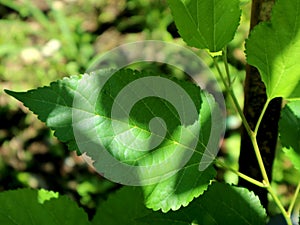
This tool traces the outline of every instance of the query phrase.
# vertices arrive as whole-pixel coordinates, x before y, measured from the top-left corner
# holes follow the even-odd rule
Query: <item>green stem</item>
[[[244,179],[248,181],[261,187],[267,188],[268,191],[271,195],[277,206],[278,206],[288,225],[292,225],[292,223],[289,214],[284,208],[282,204],[272,188],[269,181],[263,161],[259,148],[257,141],[257,132],[261,123],[263,117],[265,113],[270,100],[267,100],[255,128],[254,133],[248,123],[245,117],[237,99],[233,91],[231,84],[230,77],[227,60],[223,58],[227,75],[228,83],[226,81],[218,65],[216,58],[213,58],[214,64],[228,93],[230,95],[236,109],[242,120],[242,122],[251,140],[260,169],[264,180],[260,182],[252,178],[240,173],[236,171],[239,176]],[[291,207],[293,207],[293,201]]]
[[[228,85],[218,65],[217,60],[216,58],[213,58],[214,64],[218,72],[225,87],[227,91],[231,97],[231,98],[238,113],[242,120],[243,125],[244,125],[247,132],[249,136],[253,135],[253,133],[248,123],[246,118],[245,117],[241,108],[235,95],[231,86]]]
[[[264,105],[263,109],[260,115],[254,130],[254,134],[257,135],[259,127],[263,118],[263,116],[264,116],[268,106],[270,102],[270,98],[269,100],[268,98]]]
[[[236,97],[231,86],[229,86],[225,80],[225,79],[220,69],[216,58],[214,58],[214,64],[216,67],[223,83],[233,102],[241,118],[247,132],[250,138],[253,145],[257,160],[258,160],[259,165],[264,181],[266,185],[269,185],[269,180],[266,171],[260,152],[256,138],[256,133],[254,133],[251,129],[249,124],[248,123]],[[226,61],[228,60],[224,60],[225,65],[226,63]],[[228,77],[230,77],[230,74],[228,74]]]
[[[300,191],[300,180],[297,186],[296,190],[293,197],[287,212],[290,217],[291,214],[293,209],[299,193]]]
[[[270,185],[270,183],[268,177],[263,161],[259,148],[256,137],[256,134],[253,133],[250,137],[255,153],[257,159],[262,175],[264,181],[263,181],[266,185]]]
[[[218,64],[218,61],[216,57],[212,57],[213,59],[214,65],[216,68],[222,81],[223,85],[224,85],[226,90],[228,90],[229,87],[224,77],[220,68]]]
[[[263,188],[266,188],[265,184],[263,184],[263,183],[252,178],[236,170],[231,167],[230,167],[220,160],[218,159],[215,160],[217,166],[217,164],[220,166],[234,173],[243,179],[253,184]]]
[[[223,59],[226,73],[229,86],[231,87],[232,82],[231,81],[230,75],[228,62],[227,59],[227,47],[224,47],[223,51],[224,55],[223,53]]]
[[[271,195],[276,204],[279,208],[287,223],[287,225],[293,225],[290,217],[288,213],[285,209],[277,196],[274,192],[271,186],[269,185],[268,184],[267,189],[268,191]]]

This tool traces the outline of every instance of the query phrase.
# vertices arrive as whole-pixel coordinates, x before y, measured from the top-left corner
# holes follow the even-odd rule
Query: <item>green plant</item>
[[[231,98],[240,116],[253,145],[263,180],[257,180],[230,167],[213,154],[209,155],[213,163],[199,171],[199,163],[206,154],[206,149],[213,151],[222,132],[221,112],[217,103],[212,96],[189,82],[176,80],[163,75],[155,76],[149,72],[124,69],[118,70],[100,70],[94,73],[75,76],[54,82],[50,86],[24,92],[5,91],[21,101],[52,129],[61,141],[67,143],[70,150],[87,151],[92,158],[94,166],[110,178],[116,174],[111,173],[118,165],[113,161],[103,161],[95,149],[105,147],[114,158],[128,165],[142,168],[136,173],[121,174],[124,170],[119,170],[121,176],[114,181],[125,178],[126,183],[141,187],[123,187],[98,208],[93,220],[89,221],[75,210],[70,212],[70,218],[65,220],[65,224],[70,224],[78,218],[83,220],[82,224],[235,224],[266,224],[267,215],[257,196],[245,188],[237,187],[213,181],[216,174],[214,164],[232,171],[241,178],[261,188],[266,189],[280,210],[288,225],[292,225],[291,216],[300,188],[300,181],[289,206],[286,210],[270,183],[257,141],[257,134],[270,101],[278,96],[284,98],[287,102],[283,109],[279,123],[281,143],[286,154],[298,170],[300,166],[300,67],[298,62],[300,43],[300,21],[299,16],[300,2],[296,0],[278,0],[274,7],[271,21],[262,23],[252,31],[246,43],[247,62],[258,68],[266,88],[267,100],[255,128],[251,129],[245,117],[232,87],[235,78],[230,74],[226,47],[233,38],[239,23],[240,11],[238,0],[199,0],[195,1],[169,0],[168,2],[180,35],[189,46],[201,49],[208,49],[227,93]],[[0,193],[2,215],[0,221],[9,224],[27,223],[36,224],[42,215],[51,214],[60,225],[62,217],[59,207],[73,209],[66,198],[52,198],[42,204],[37,202],[36,191],[21,190]],[[172,96],[168,96],[169,89],[162,84],[171,80],[174,89],[179,87],[192,100],[183,104],[181,110],[172,105]],[[28,198],[32,200],[25,207],[29,207],[31,212],[17,218],[15,205]],[[124,89],[139,80],[144,80],[143,87],[136,86],[119,96]],[[128,104],[136,103],[127,111],[118,105],[121,99]],[[129,131],[144,142],[137,142],[128,135],[123,138],[122,134]],[[223,59],[225,75],[220,67],[219,58]],[[173,159],[164,165],[159,163],[169,158]],[[36,213],[36,217],[30,219],[30,213]],[[157,117],[163,118],[164,123],[160,120],[151,120]],[[211,137],[214,142],[213,146],[209,145]],[[166,126],[166,134],[160,131]],[[189,104],[193,105],[192,109],[186,108]],[[154,145],[158,139],[162,143]],[[155,151],[149,150],[153,144]],[[148,89],[150,94],[143,96]],[[100,136],[101,146],[97,143]],[[150,92],[158,87],[157,92]],[[101,157],[107,158],[104,152]],[[179,99],[185,94],[179,94]]]

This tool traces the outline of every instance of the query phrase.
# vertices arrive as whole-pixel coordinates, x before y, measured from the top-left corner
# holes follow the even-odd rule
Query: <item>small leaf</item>
[[[21,224],[32,225],[75,225],[73,224],[89,225],[90,223],[88,220],[87,214],[72,201],[66,196],[62,196],[58,198],[52,198],[46,201],[42,204],[38,202],[40,201],[38,194],[39,195],[37,190],[25,189],[19,189],[17,190],[13,190],[2,192],[0,194],[0,224],[11,225]],[[46,191],[43,191],[43,195],[51,196],[53,193],[46,194]]]
[[[53,198],[57,198],[59,197],[59,193],[57,192],[49,191],[44,189],[40,189],[39,191],[38,189],[38,202],[42,204],[46,201],[51,199]]]
[[[173,16],[175,22],[181,36],[188,45],[202,49],[208,49],[212,52],[218,52],[233,39],[234,35],[239,24],[240,16],[241,12],[239,8],[240,0],[168,0],[168,3],[171,9]]]
[[[286,1],[284,0],[278,0],[274,6],[272,16],[270,22],[264,22],[258,25],[251,33],[249,38],[246,43],[247,60],[249,64],[257,67],[265,84],[268,98],[272,99],[276,97],[281,97],[292,100],[300,98],[300,66],[299,62],[300,54],[300,19],[299,15],[300,9],[300,0],[294,0]]]
[[[284,151],[289,158],[297,169],[300,170],[300,101],[295,101],[288,104],[282,109],[281,116],[279,123],[279,126],[280,138],[283,148]]]
[[[230,224],[247,225],[251,224],[260,225],[265,225],[267,216],[265,210],[262,206],[257,196],[253,193],[244,188],[235,187],[220,183],[213,183],[204,194],[192,202],[186,207],[174,212],[169,212],[165,214],[160,212],[154,212],[139,219],[142,224],[169,225],[189,225],[193,224],[218,225],[226,225]]]

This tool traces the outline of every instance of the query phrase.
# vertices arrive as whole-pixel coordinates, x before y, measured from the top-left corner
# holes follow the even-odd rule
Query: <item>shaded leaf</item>
[[[119,225],[117,224],[130,225],[186,225],[202,224],[209,225],[226,225],[230,224],[249,225],[249,224],[262,225],[266,224],[266,213],[261,204],[257,196],[253,193],[244,188],[236,187],[221,183],[213,183],[199,198],[195,199],[187,206],[175,211],[171,211],[167,213],[163,213],[160,211],[156,212],[149,210],[144,207],[144,197],[141,189],[134,187],[125,187],[109,197],[107,201],[100,205],[92,222],[93,224],[106,225]],[[126,216],[122,213],[126,210]]]
[[[195,224],[216,225],[226,225],[230,224],[247,225],[251,224],[260,225],[266,224],[266,218],[267,218],[265,210],[262,206],[257,196],[252,192],[244,188],[234,187],[226,184],[218,183],[213,183],[204,194],[192,202],[186,207],[174,212],[169,212],[165,214],[158,212],[154,212],[139,219],[142,224],[169,225],[191,225]]]
[[[90,224],[87,215],[83,209],[79,208],[75,202],[71,201],[68,197],[64,196],[57,198],[52,198],[48,200],[43,204],[39,203],[39,195],[37,190],[25,189],[20,189],[16,190],[6,191],[0,193],[0,224],[11,225],[19,224],[34,225],[72,225],[77,224],[86,225]],[[43,196],[47,195],[45,190],[43,192]],[[49,193],[48,197],[54,194],[53,193]]]
[[[92,225],[137,225],[142,224],[136,219],[148,214],[152,212],[152,210],[145,208],[144,201],[142,189],[138,187],[123,187],[115,193],[110,195],[106,201],[99,205],[96,211],[96,213],[92,221]]]
[[[292,162],[297,169],[300,170],[300,101],[295,101],[288,104],[282,109],[281,116],[279,123],[279,125],[280,139],[284,150],[286,154]]]

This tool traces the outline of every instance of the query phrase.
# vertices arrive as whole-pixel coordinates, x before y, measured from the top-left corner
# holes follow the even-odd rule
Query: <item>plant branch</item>
[[[282,213],[288,225],[292,225],[291,218],[290,220],[289,213],[285,209],[277,196],[271,186],[265,167],[260,151],[257,140],[257,133],[263,117],[269,104],[270,100],[267,100],[260,115],[254,131],[250,127],[244,114],[234,93],[231,85],[230,76],[229,72],[227,59],[223,58],[228,81],[227,83],[225,78],[220,69],[216,58],[213,58],[214,64],[220,76],[223,83],[233,102],[236,109],[242,120],[242,122],[249,136],[254,149],[257,160],[262,174],[263,180],[262,182],[256,180],[244,174],[227,167],[225,163],[221,164],[223,166],[249,182],[260,187],[266,188],[268,192],[269,192]],[[216,162],[220,164],[220,160]],[[300,183],[299,185],[298,184],[300,190]],[[298,190],[297,194],[300,191]]]
[[[268,191],[271,195],[276,204],[279,208],[287,223],[287,225],[293,225],[291,221],[290,217],[288,213],[283,206],[276,194],[273,190],[271,186],[269,185],[267,188]]]
[[[224,53],[223,56],[223,60],[225,68],[226,73],[229,86],[231,87],[232,82],[230,76],[229,67],[227,59],[227,47],[224,47],[223,52]]]
[[[241,108],[235,95],[232,88],[230,83],[228,84],[225,79],[220,69],[216,58],[212,58],[214,59],[214,64],[216,67],[223,83],[233,102],[242,120],[244,126],[246,130],[247,131],[253,145],[256,157],[263,177],[263,179],[266,185],[270,185],[270,184],[266,170],[263,161],[258,145],[256,137],[257,133],[253,132],[250,127]],[[260,118],[261,118],[258,122],[257,126],[259,127],[261,120],[263,117],[263,115],[266,110],[268,104],[268,100],[267,102],[262,113]],[[226,68],[226,63],[228,68],[228,66],[227,59],[223,58],[225,66]],[[227,74],[227,76],[230,80],[230,74]],[[229,70],[227,68],[226,73],[229,73]]]
[[[290,216],[294,207],[296,201],[299,193],[300,191],[300,180],[297,186],[296,190],[293,197],[287,212],[288,215]]]
[[[266,99],[268,100],[266,101],[260,115],[255,127],[254,132],[254,133],[257,137],[258,130],[264,115],[265,115],[265,113],[269,104],[271,100],[270,99]]]
[[[212,57],[214,63],[214,67],[215,66],[222,81],[223,85],[224,85],[226,90],[230,89],[229,88],[229,87],[220,68],[218,64],[217,58],[216,57]]]
[[[240,106],[236,97],[230,84],[227,84],[227,83],[221,70],[220,69],[216,58],[215,57],[213,58],[214,64],[218,72],[225,87],[227,92],[228,92],[231,97],[232,100],[236,109],[242,120],[242,122],[250,137],[251,136],[253,135],[253,132],[250,127],[246,119]],[[230,77],[229,74],[228,76]]]
[[[275,193],[271,186],[265,166],[261,155],[257,141],[257,133],[262,120],[265,113],[270,102],[268,98],[260,115],[254,130],[253,132],[248,122],[232,89],[229,71],[227,59],[223,58],[225,66],[226,75],[228,80],[227,82],[219,67],[217,59],[213,57],[214,64],[220,76],[223,83],[233,102],[236,109],[242,120],[244,126],[249,136],[253,146],[256,157],[263,179],[263,181],[261,182],[248,176],[233,169],[229,167],[224,163],[219,160],[216,160],[217,163],[235,173],[240,177],[249,182],[255,185],[266,189],[270,193],[276,204],[280,210],[286,221],[288,225],[292,225],[292,223],[289,215],[290,215],[289,211],[286,211],[279,199]],[[297,197],[300,187],[300,182],[293,200]],[[293,208],[294,202],[292,202],[290,208]],[[226,56],[226,50],[223,50],[224,55]]]
[[[218,159],[215,160],[216,165],[220,165],[219,166],[224,168],[234,173],[243,179],[253,184],[263,188],[266,188],[265,184],[263,184],[263,183],[252,178],[242,173],[241,173],[238,171],[229,166],[225,163]]]
[[[263,179],[265,183],[265,184],[269,186],[270,184],[268,176],[265,168],[261,154],[259,148],[256,137],[256,135],[254,132],[251,136],[250,134],[250,138],[253,145],[256,157],[262,174]]]

